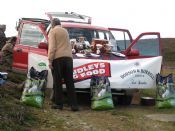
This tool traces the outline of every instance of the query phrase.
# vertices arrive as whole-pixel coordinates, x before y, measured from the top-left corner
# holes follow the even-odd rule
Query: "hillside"
[[[175,38],[162,38],[161,41],[162,48],[163,60],[164,65],[169,66],[171,66],[175,68]]]
[[[87,94],[83,94],[79,95],[80,111],[78,112],[72,112],[66,105],[63,111],[56,110],[50,109],[50,101],[48,95],[45,99],[44,106],[45,107],[41,109],[27,106],[20,103],[20,99],[22,91],[21,83],[25,80],[26,76],[10,72],[9,71],[8,80],[5,86],[0,86],[0,130],[3,131],[65,131],[124,131],[147,131],[149,128],[149,131],[162,130],[174,131],[175,127],[174,122],[164,122],[154,121],[149,119],[145,117],[145,115],[162,113],[167,114],[175,114],[175,109],[168,109],[160,110],[153,107],[133,106],[130,105],[128,106],[118,105],[117,101],[115,104],[115,109],[108,111],[92,111],[90,107],[90,100]],[[164,74],[173,73],[175,79],[175,38],[165,38],[161,40],[163,55],[163,61],[165,69]],[[144,92],[144,96],[146,94],[155,97],[155,90],[154,90]]]

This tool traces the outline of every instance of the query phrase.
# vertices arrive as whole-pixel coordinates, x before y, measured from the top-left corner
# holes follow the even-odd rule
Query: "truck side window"
[[[112,31],[111,29],[111,32],[115,39],[117,44],[121,50],[125,50],[129,45],[131,42],[130,38],[127,32],[123,31]]]
[[[27,45],[35,47],[37,47],[40,42],[42,42],[46,41],[45,38],[40,29],[37,25],[31,24],[24,24],[22,29],[21,31],[20,40],[20,44]]]
[[[103,31],[98,31],[99,37],[99,39],[105,39],[105,35]]]
[[[132,48],[135,49],[139,50],[140,56],[159,56],[160,54],[159,39],[158,35],[143,35],[133,46]]]

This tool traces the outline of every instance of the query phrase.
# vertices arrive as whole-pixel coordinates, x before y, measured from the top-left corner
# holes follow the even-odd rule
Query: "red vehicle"
[[[96,26],[91,25],[90,23],[71,21],[67,20],[67,21],[63,20],[62,22],[62,26],[68,30],[70,37],[71,38],[69,39],[76,38],[82,35],[91,43],[94,38],[100,39],[113,40],[117,45],[120,49],[119,52],[123,54],[124,54],[126,59],[133,59],[140,58],[157,56],[161,55],[160,46],[160,33],[158,32],[148,32],[140,34],[134,41],[133,39],[129,31],[130,30],[125,29],[113,28],[107,28]],[[40,53],[44,55],[47,55],[47,47],[48,37],[47,35],[50,28],[50,20],[31,18],[23,18],[19,21],[18,30],[18,35],[16,45],[14,49],[13,65],[13,69],[22,71],[27,71],[28,63],[28,50]],[[80,20],[84,18],[84,16],[78,15],[74,13],[69,14],[65,13],[48,13],[48,16],[53,17],[59,17],[59,15],[65,16],[68,17],[68,16],[73,17],[76,19],[80,19]]]
[[[59,13],[49,12],[51,13],[46,13],[50,19],[45,19],[31,18],[23,18],[19,20],[17,27],[18,33],[17,40],[16,44],[14,48],[13,63],[13,70],[23,72],[27,72],[28,66],[28,55],[29,51],[35,53],[47,56],[48,42],[48,33],[50,29],[50,20],[53,18],[58,17],[61,21],[62,26],[68,30],[69,36],[71,40],[79,41],[79,37],[83,37],[91,46],[91,48],[94,44],[100,44],[105,43],[105,41],[109,42],[113,45],[112,47],[115,51],[115,55],[111,57],[103,57],[99,59],[106,60],[114,60],[133,59],[148,58],[152,57],[161,56],[160,41],[160,32],[151,32],[141,33],[134,41],[128,29],[124,29],[116,28],[107,28],[96,26],[91,25],[91,18],[87,16],[77,14],[72,12],[70,13],[65,12]],[[75,59],[75,54],[74,57]]]

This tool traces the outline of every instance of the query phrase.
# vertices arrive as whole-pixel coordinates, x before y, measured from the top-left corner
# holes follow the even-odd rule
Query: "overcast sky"
[[[52,12],[50,11],[59,12],[66,11],[79,13],[85,15],[92,16],[92,24],[95,25],[107,27],[112,27],[129,29],[135,39],[140,33],[145,32],[160,32],[162,37],[175,37],[175,17],[174,19],[175,6],[173,0],[0,0],[0,24],[6,24],[7,26],[6,35],[9,36],[16,35],[15,26],[17,20],[21,17],[45,17],[45,12]]]

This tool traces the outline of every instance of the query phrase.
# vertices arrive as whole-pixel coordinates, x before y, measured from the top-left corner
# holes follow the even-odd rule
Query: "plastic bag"
[[[90,84],[91,90],[91,108],[95,110],[99,110],[110,109],[114,108],[112,97],[111,91],[110,84],[108,77],[104,76],[92,76]]]
[[[157,83],[156,97],[157,95],[156,103],[156,107],[159,108],[170,108],[175,107],[175,87],[173,81],[173,74],[170,74],[166,76],[163,76],[159,74],[157,74],[157,78],[156,85]]]
[[[44,100],[44,90],[46,86],[47,80],[48,71],[46,70],[44,70],[40,72],[36,71],[32,66],[30,70],[29,69],[28,77],[25,82],[24,88],[21,99],[21,102],[27,105],[33,106],[36,107],[42,108]]]
[[[6,83],[8,73],[4,72],[0,72],[0,86]]]

